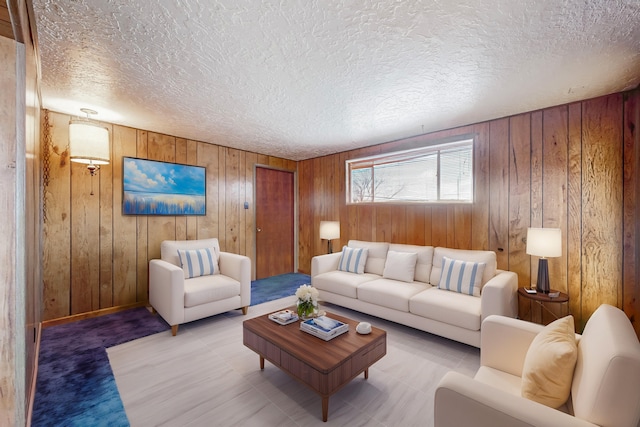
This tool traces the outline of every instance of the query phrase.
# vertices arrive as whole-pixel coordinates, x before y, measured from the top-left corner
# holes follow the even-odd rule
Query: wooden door
[[[292,172],[260,167],[256,167],[256,278],[259,279],[276,275],[294,272],[294,176]]]

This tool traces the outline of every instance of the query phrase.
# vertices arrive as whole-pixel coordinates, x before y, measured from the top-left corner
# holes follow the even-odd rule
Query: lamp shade
[[[340,238],[340,225],[339,221],[320,221],[320,238],[329,240],[336,239]]]
[[[69,137],[70,161],[86,164],[107,165],[110,159],[109,133],[107,128],[98,124],[85,119],[75,119],[70,121],[69,126]]]
[[[558,257],[562,255],[561,233],[561,229],[557,228],[528,228],[527,236],[526,249],[527,254],[546,258],[551,257]]]

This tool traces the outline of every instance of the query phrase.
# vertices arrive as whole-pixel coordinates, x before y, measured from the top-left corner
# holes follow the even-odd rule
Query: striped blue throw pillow
[[[178,254],[184,273],[184,279],[207,275],[218,274],[218,262],[216,253],[214,248],[207,248],[203,249],[183,250],[178,250]]]
[[[368,253],[368,248],[351,248],[347,246],[343,246],[342,255],[339,264],[338,268],[340,271],[353,272],[351,273],[363,274],[365,266]]]
[[[443,265],[440,280],[438,284],[438,288],[479,297],[483,274],[486,263],[468,262],[443,257]]]

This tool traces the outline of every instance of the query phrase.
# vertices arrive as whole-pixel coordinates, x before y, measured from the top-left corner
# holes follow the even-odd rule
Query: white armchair
[[[640,345],[634,329],[623,311],[609,305],[601,305],[594,313],[587,323],[582,336],[577,336],[578,354],[571,387],[571,393],[565,405],[557,410],[521,396],[521,379],[524,360],[532,340],[542,330],[543,326],[515,319],[499,316],[490,316],[483,322],[481,336],[481,367],[473,378],[454,372],[447,373],[440,382],[435,392],[434,427],[473,426],[477,427],[516,426],[597,426],[636,427],[640,418]]]
[[[242,309],[243,314],[246,314],[251,300],[251,265],[249,257],[220,251],[218,238],[177,241],[163,241],[161,245],[161,259],[151,259],[149,266],[149,303],[171,327],[173,336],[177,335],[178,325],[235,309]],[[190,251],[209,248],[216,257],[218,269],[212,274],[205,272],[200,276],[196,265],[195,277],[185,278],[190,275],[183,270],[178,251]]]

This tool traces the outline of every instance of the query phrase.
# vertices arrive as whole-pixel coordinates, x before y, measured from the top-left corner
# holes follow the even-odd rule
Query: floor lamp
[[[332,244],[331,240],[340,238],[340,225],[339,221],[321,221],[320,224],[320,231],[319,229],[320,238],[328,240],[328,253],[332,253]]]
[[[550,285],[548,267],[548,262],[547,258],[561,256],[562,252],[561,237],[561,230],[558,228],[528,228],[526,246],[526,253],[535,256],[539,256],[537,282],[536,287],[537,291],[547,294],[550,292]]]

